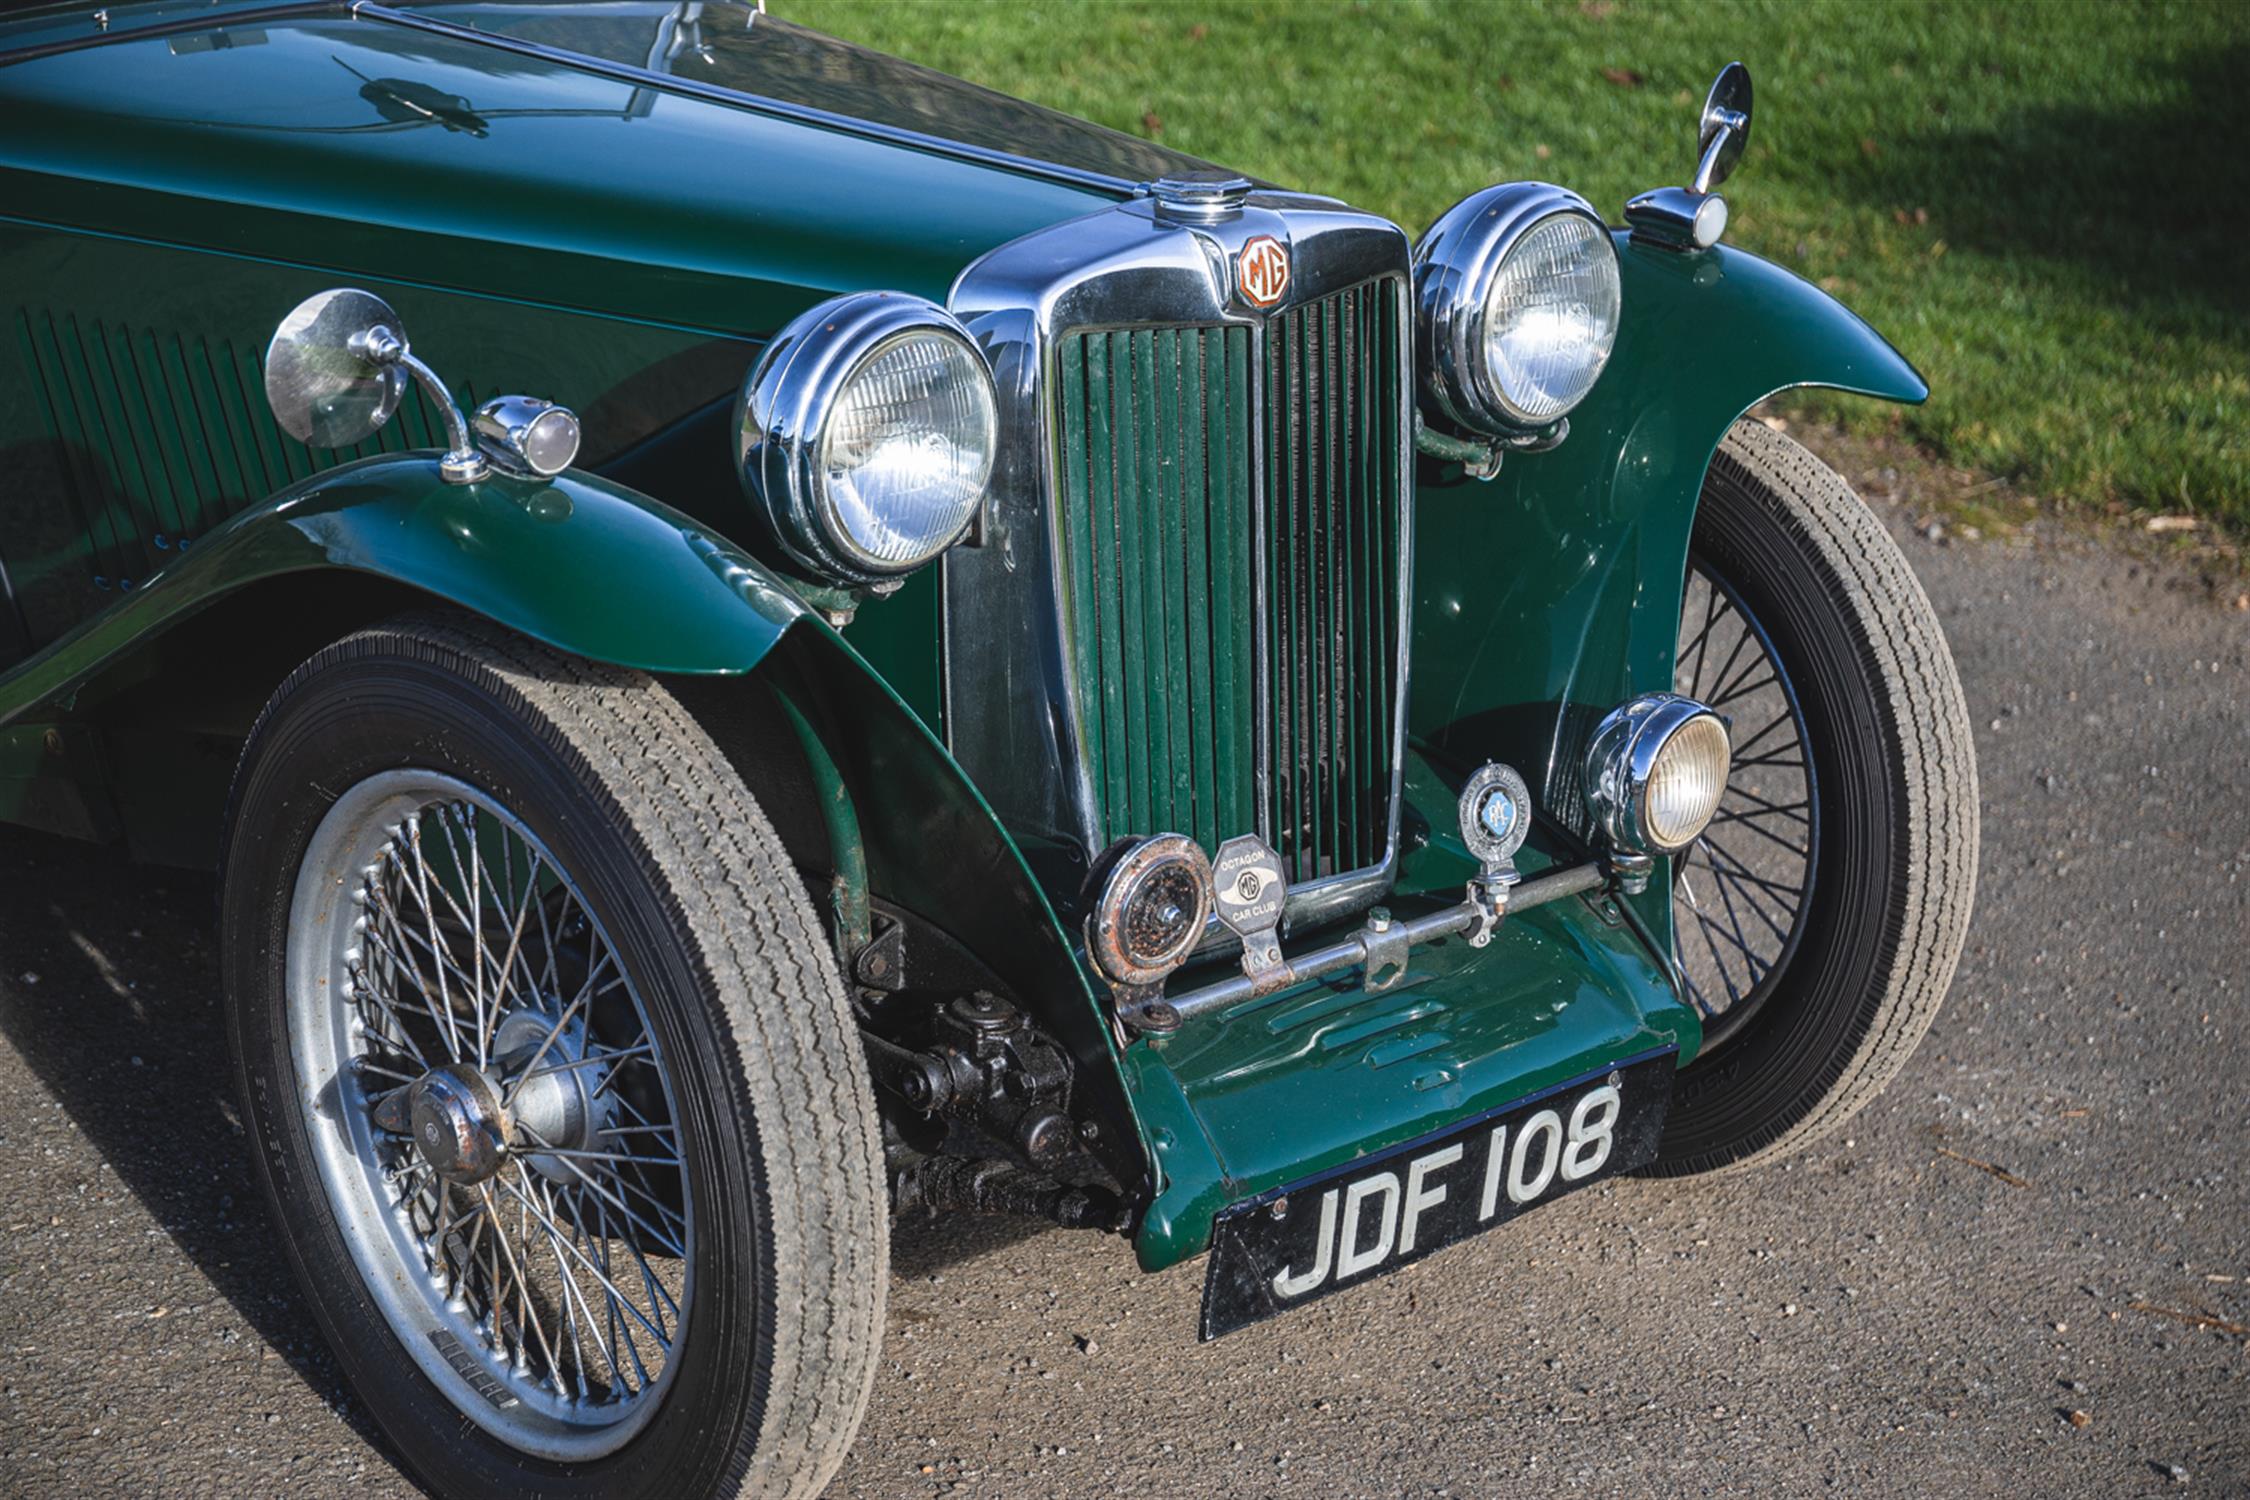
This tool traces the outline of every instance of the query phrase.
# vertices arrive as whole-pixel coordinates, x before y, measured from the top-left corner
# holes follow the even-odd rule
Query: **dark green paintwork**
[[[229,25],[221,5],[207,24],[0,69],[0,456],[0,547],[19,601],[0,637],[0,796],[51,825],[104,837],[109,813],[53,769],[102,759],[69,705],[75,686],[236,591],[316,569],[390,579],[592,658],[774,691],[810,737],[829,837],[859,846],[835,863],[845,924],[856,930],[869,894],[931,915],[1044,1015],[1080,1060],[1110,1170],[1152,1189],[1137,1248],[1151,1268],[1199,1251],[1219,1207],[1656,1044],[1694,1052],[1699,1030],[1634,932],[1574,900],[1519,917],[1481,954],[1457,942],[1418,952],[1408,984],[1376,999],[1309,985],[1168,1041],[1118,1046],[1045,892],[939,739],[937,584],[927,572],[835,634],[731,536],[749,525],[726,458],[724,402],[773,327],[832,291],[887,286],[940,299],[962,265],[997,243],[1114,201],[1110,195],[445,37],[333,13]],[[1806,382],[1919,401],[1921,380],[1874,332],[1803,281],[1744,254],[1678,257],[1621,244],[1627,317],[1611,366],[1556,451],[1514,455],[1491,486],[1427,460],[1418,473],[1405,828],[1398,911],[1451,901],[1470,868],[1451,831],[1458,780],[1487,757],[1524,768],[1552,813],[1574,817],[1576,749],[1588,721],[1632,693],[1668,686],[1686,541],[1703,472],[1729,421],[1769,391]],[[1077,666],[1100,686],[1099,714],[1146,731],[1102,740],[1101,786],[1123,832],[1184,811],[1199,837],[1245,821],[1250,676],[1247,533],[1218,521],[1249,513],[1247,360],[1275,361],[1291,406],[1268,461],[1289,475],[1289,549],[1266,564],[1302,583],[1305,637],[1350,643],[1343,700],[1308,678],[1295,701],[1346,705],[1329,730],[1369,772],[1388,656],[1375,629],[1391,564],[1380,510],[1338,501],[1381,492],[1379,402],[1336,408],[1339,388],[1379,384],[1363,319],[1313,311],[1276,325],[1270,344],[1208,330],[1103,333],[1066,345],[1057,377],[1065,410],[1088,413],[1083,442],[1063,445],[1072,593],[1100,624]],[[598,476],[444,487],[427,456],[311,454],[280,439],[256,398],[257,354],[276,319],[304,294],[342,281],[369,286],[399,306],[420,351],[470,396],[525,389],[580,408]],[[1353,789],[1294,784],[1276,821],[1353,860]],[[622,58],[616,20],[670,11],[653,4],[592,9],[576,44]],[[570,45],[573,16],[510,10],[519,35]],[[460,100],[429,122],[385,111],[405,96]],[[0,25],[0,46],[68,29],[52,17]],[[432,438],[426,410],[382,443]],[[1564,855],[1543,832],[1525,866]],[[1662,940],[1664,901],[1641,905]],[[1148,568],[1129,588],[1099,575]]]
[[[1481,953],[1458,940],[1416,950],[1406,979],[1381,997],[1366,997],[1351,975],[1251,1002],[1169,1040],[1136,1047],[1127,1055],[1143,1120],[1153,1132],[1165,1185],[1137,1232],[1136,1249],[1144,1269],[1160,1269],[1205,1248],[1212,1218],[1223,1206],[1343,1164],[1653,1046],[1676,1045],[1691,1059],[1702,1035],[1694,1012],[1671,997],[1655,964],[1627,930],[1606,926],[1576,900],[1513,917]],[[1522,860],[1529,873],[1546,867],[1535,849]]]
[[[229,32],[215,8],[211,33],[230,44],[188,51],[177,37],[133,38],[0,70],[0,206],[11,216],[496,295],[514,301],[760,337],[822,295],[891,286],[942,300],[959,266],[995,244],[1113,199],[680,94],[634,87],[570,67],[343,14],[260,21]],[[393,80],[468,101],[482,131],[392,122],[364,92],[366,80]],[[638,6],[652,42],[666,5]]]
[[[1380,865],[1390,816],[1399,604],[1397,539],[1403,514],[1398,452],[1398,285],[1380,282],[1346,289],[1288,310],[1268,325],[1264,340],[1268,414],[1266,596],[1271,692],[1268,744],[1273,776],[1266,821],[1292,880],[1300,882]]]
[[[520,633],[595,660],[664,673],[743,672],[755,667],[805,608],[744,554],[657,502],[576,472],[538,483],[499,478],[469,487],[444,484],[432,456],[416,454],[367,459],[301,482],[219,528],[185,556],[46,651],[0,677],[0,722],[62,694],[127,652],[236,590],[289,573],[333,569],[391,579],[476,611]]]
[[[1722,247],[1695,257],[1635,245],[1619,233],[1625,315],[1609,368],[1571,419],[1570,437],[1548,453],[1512,455],[1489,485],[1428,464],[1418,493],[1409,732],[1442,764],[1464,770],[1497,758],[1523,769],[1542,805],[1567,821],[1582,817],[1578,767],[1586,732],[1605,711],[1639,692],[1670,690],[1688,542],[1700,485],[1719,441],[1737,416],[1771,394],[1797,385],[1821,385],[1902,403],[1926,399],[1927,383],[1879,334],[1816,287],[1758,257]],[[1670,907],[1660,880],[1638,906],[1645,921],[1668,943]],[[1449,806],[1422,809],[1431,825],[1444,827],[1454,814]]]
[[[1250,571],[1251,484],[1248,446],[1251,331],[1213,326],[1088,333],[1064,338],[1057,352],[1062,551],[1072,569],[1068,597],[1078,680],[1094,686],[1086,727],[1094,778],[1106,815],[1105,840],[1156,827],[1187,833],[1210,851],[1231,834],[1255,826]],[[1142,535],[1126,535],[1123,518],[1139,518]]]
[[[155,571],[165,547],[332,460],[278,440],[257,396],[256,361],[275,323],[299,297],[340,282],[382,292],[404,315],[418,351],[469,395],[519,389],[569,403],[586,419],[589,463],[600,466],[733,393],[767,333],[813,301],[842,290],[887,286],[941,299],[963,263],[1007,239],[1114,200],[1109,196],[658,89],[639,89],[571,67],[338,13],[224,24],[232,6],[209,6],[205,29],[133,38],[134,7],[115,7],[114,41],[0,69],[0,452],[17,478],[0,497],[0,552],[25,606],[0,629],[0,665],[110,605],[117,583]],[[852,638],[936,722],[936,586],[927,578],[861,612]],[[723,458],[722,416],[703,441],[713,460],[664,496],[726,535],[748,528],[748,514]],[[475,124],[391,120],[368,79],[469,101]],[[582,18],[611,47],[628,19],[654,33],[671,5],[602,6]],[[48,17],[0,25],[0,49],[87,28]],[[117,367],[115,399],[100,365],[75,367],[97,352]],[[548,13],[548,37],[568,33],[568,11]],[[41,392],[71,392],[70,411],[52,411]],[[411,412],[396,438],[427,441]]]

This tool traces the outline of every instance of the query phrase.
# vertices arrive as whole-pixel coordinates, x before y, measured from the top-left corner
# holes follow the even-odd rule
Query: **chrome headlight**
[[[1560,188],[1534,182],[1496,186],[1466,198],[1438,219],[1418,245],[1415,258],[1418,343],[1424,352],[1426,390],[1442,412],[1463,427],[1496,437],[1550,427],[1583,400],[1607,362],[1616,337],[1621,303],[1619,266],[1607,228],[1585,199]]]
[[[819,576],[850,584],[876,584],[917,569],[963,538],[984,495],[997,447],[996,399],[988,365],[963,326],[935,303],[902,294],[871,292],[838,297],[804,312],[777,335],[747,380],[737,407],[738,461],[747,490],[763,508],[780,544],[793,560]]]
[[[1731,766],[1731,749],[1725,724],[1715,712],[1692,699],[1661,692],[1636,699],[1610,713],[1597,728],[1588,746],[1585,768],[1586,793],[1591,812],[1613,848],[1631,854],[1670,854],[1688,846],[1698,837],[1718,810]]]

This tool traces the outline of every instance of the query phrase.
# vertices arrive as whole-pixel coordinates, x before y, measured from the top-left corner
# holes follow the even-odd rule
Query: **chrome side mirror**
[[[378,433],[395,415],[412,380],[444,420],[448,447],[440,460],[440,474],[448,483],[465,484],[485,480],[496,466],[517,477],[544,478],[564,470],[577,455],[580,433],[577,416],[565,408],[524,396],[500,397],[480,408],[474,428],[437,375],[411,351],[398,315],[382,298],[355,288],[334,288],[305,299],[277,326],[266,355],[265,394],[278,425],[291,436],[315,448],[352,448]]]
[[[1745,65],[1736,60],[1722,69],[1709,91],[1700,119],[1699,164],[1691,186],[1695,193],[1708,193],[1731,175],[1746,148],[1749,137],[1753,100],[1751,77]]]
[[[1723,68],[1708,93],[1699,120],[1697,167],[1690,187],[1662,187],[1637,195],[1626,204],[1626,216],[1635,241],[1678,251],[1702,251],[1716,244],[1723,235],[1728,217],[1727,201],[1713,190],[1737,167],[1749,139],[1753,99],[1751,79],[1747,68],[1738,60]]]
[[[405,348],[396,313],[381,298],[353,289],[330,289],[301,302],[278,326],[267,349],[264,392],[278,424],[290,435],[311,446],[331,449],[353,447],[374,435],[393,418],[407,389],[408,371],[396,361]]]

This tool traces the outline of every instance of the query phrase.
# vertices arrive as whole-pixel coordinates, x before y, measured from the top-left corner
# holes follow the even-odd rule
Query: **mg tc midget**
[[[1205,1339],[1351,1288],[1610,1175],[1704,1173],[1792,1153],[1857,1110],[1900,1068],[1947,990],[1969,914],[1977,840],[1975,771],[1960,689],[1934,614],[1892,542],[1837,474],[1746,411],[1796,385],[1917,403],[1926,385],[1876,331],[1800,278],[1726,244],[1726,180],[1755,130],[1749,74],[1726,67],[1661,185],[1605,212],[1558,185],[1481,185],[1419,233],[1324,195],[1271,186],[720,2],[160,0],[33,7],[0,24],[0,817],[218,874],[223,990],[245,1121],[280,1241],[352,1385],[420,1478],[442,1495],[809,1496],[836,1471],[866,1407],[884,1318],[890,1213],[942,1209],[1023,1214],[1120,1237],[1148,1272],[1203,1256]]]

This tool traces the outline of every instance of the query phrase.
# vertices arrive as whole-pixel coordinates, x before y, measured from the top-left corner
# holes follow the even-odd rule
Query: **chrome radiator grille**
[[[1104,839],[1175,828],[1207,846],[1254,829],[1274,843],[1294,884],[1369,868],[1384,862],[1393,815],[1402,541],[1400,282],[1379,277],[1294,306],[1263,323],[1071,332],[1055,341],[1056,483],[1065,621],[1090,777]]]

